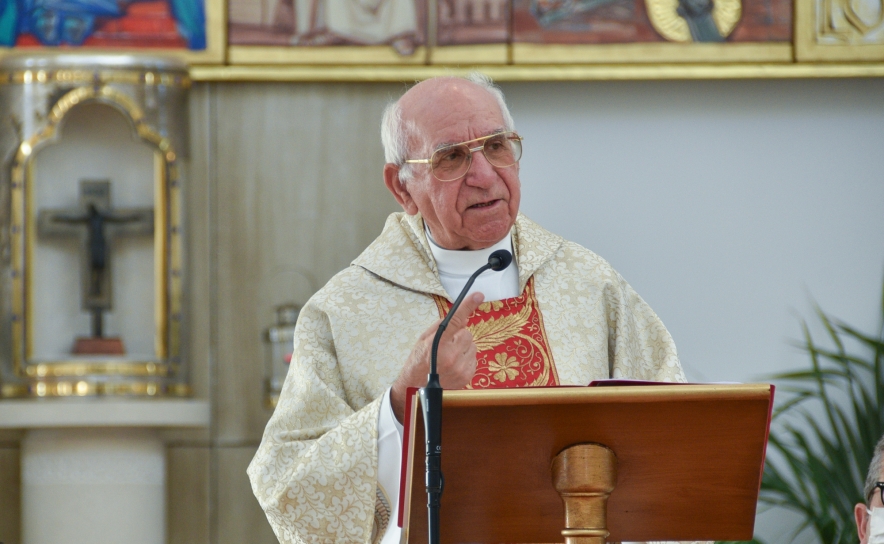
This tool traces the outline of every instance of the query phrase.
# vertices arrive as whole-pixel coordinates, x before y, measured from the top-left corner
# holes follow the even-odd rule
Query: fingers
[[[439,370],[440,378],[443,388],[450,389],[460,389],[470,382],[476,371],[477,363],[475,346],[472,335],[468,329],[464,328],[452,333],[449,338],[440,345],[439,364]]]
[[[450,349],[453,355],[457,355],[466,356],[471,354],[475,357],[475,346],[472,334],[467,328],[453,330],[450,337]]]
[[[453,316],[439,344],[438,363],[438,371],[444,387],[448,389],[460,389],[470,382],[476,370],[476,347],[471,333],[467,327],[469,317],[485,299],[483,293],[473,293],[465,298]],[[442,320],[441,318],[421,334],[399,375],[393,385],[391,396],[394,412],[399,419],[404,408],[404,394],[408,387],[420,387],[424,385],[428,371],[429,373],[432,340]]]
[[[465,329],[469,318],[484,300],[484,294],[480,292],[476,292],[467,296],[462,302],[449,323],[449,330]]]

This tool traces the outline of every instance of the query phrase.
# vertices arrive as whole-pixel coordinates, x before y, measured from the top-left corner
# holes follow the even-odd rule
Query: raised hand
[[[442,387],[446,389],[461,389],[470,382],[476,371],[476,347],[471,333],[467,327],[469,317],[484,300],[484,294],[476,292],[469,295],[465,298],[453,316],[440,340],[437,358],[437,369]],[[426,383],[430,368],[432,342],[441,321],[440,319],[422,333],[410,354],[400,374],[393,384],[390,397],[393,411],[398,421],[402,423],[405,409],[405,395],[408,387],[423,387]]]

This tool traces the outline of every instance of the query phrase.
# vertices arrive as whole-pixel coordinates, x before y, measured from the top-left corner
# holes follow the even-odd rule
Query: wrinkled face
[[[428,164],[412,164],[413,179],[403,182],[398,176],[398,168],[392,164],[385,165],[385,182],[408,214],[421,213],[436,243],[447,249],[482,249],[492,246],[508,234],[517,216],[520,200],[519,164],[507,167],[493,167],[479,150],[472,154],[472,164],[466,175],[454,181],[442,182],[435,179]],[[423,81],[400,98],[403,120],[414,122],[418,133],[411,139],[409,159],[428,159],[441,146],[463,142],[505,130],[504,121],[495,98],[484,89],[469,81],[450,78]]]

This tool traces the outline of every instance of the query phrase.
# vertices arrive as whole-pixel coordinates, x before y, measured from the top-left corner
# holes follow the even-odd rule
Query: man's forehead
[[[411,89],[399,101],[404,120],[413,124],[419,134],[412,135],[419,138],[420,142],[412,142],[436,148],[488,135],[503,130],[505,125],[500,107],[495,97],[486,89],[470,81],[458,78],[438,78],[422,82]]]
[[[399,101],[404,110],[413,107],[418,108],[451,97],[456,97],[464,99],[470,95],[481,93],[487,94],[487,90],[475,83],[466,79],[454,77],[438,77],[421,81],[403,94]]]

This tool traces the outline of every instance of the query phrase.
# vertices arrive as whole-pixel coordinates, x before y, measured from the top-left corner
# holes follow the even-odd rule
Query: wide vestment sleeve
[[[266,428],[262,442],[248,469],[253,490],[280,543],[366,542],[370,539],[374,518],[377,478],[377,424],[381,396],[357,409],[348,400],[336,354],[329,316],[309,302],[302,310],[296,331],[291,365],[280,396],[280,402]]]
[[[608,326],[608,347],[612,378],[634,378],[652,381],[684,383],[686,379],[679,361],[674,341],[660,319],[650,307],[617,272],[613,272],[614,278],[606,286],[606,295],[609,301]]]
[[[650,307],[608,262],[594,253],[574,243],[565,241],[556,249],[554,257],[539,267],[534,277],[545,326],[548,331],[557,369],[563,385],[585,385],[594,380],[613,378],[671,382],[684,382],[685,378],[673,339],[658,316]]]

